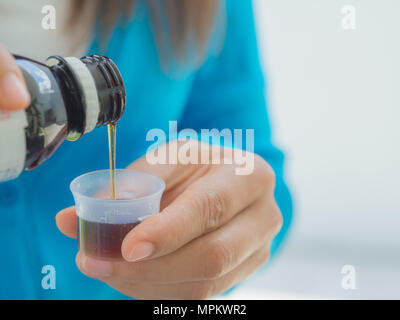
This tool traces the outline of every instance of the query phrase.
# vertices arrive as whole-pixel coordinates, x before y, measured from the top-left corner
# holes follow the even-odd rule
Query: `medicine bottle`
[[[0,111],[0,182],[13,179],[19,176],[23,170],[31,170],[37,167],[50,157],[53,153],[65,140],[74,141],[99,126],[116,123],[121,117],[124,111],[126,100],[125,89],[121,75],[115,63],[107,57],[96,55],[81,58],[53,56],[43,63],[19,56],[14,56],[17,64],[21,70],[31,97],[31,103],[26,110],[14,112]]]

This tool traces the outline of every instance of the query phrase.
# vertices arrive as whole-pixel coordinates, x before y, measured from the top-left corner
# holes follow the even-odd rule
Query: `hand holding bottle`
[[[87,56],[81,58],[53,56],[49,57],[45,63],[24,57],[10,55],[4,46],[0,46],[0,150],[8,148],[8,153],[0,157],[0,182],[14,179],[18,177],[24,169],[31,170],[39,166],[51,156],[65,140],[76,141],[83,135],[100,126],[117,122],[125,110],[125,90],[121,75],[116,66],[109,58],[97,55]]]
[[[0,110],[15,110],[24,109],[28,107],[30,102],[30,96],[25,84],[25,82],[21,72],[16,63],[14,58],[0,42]]]

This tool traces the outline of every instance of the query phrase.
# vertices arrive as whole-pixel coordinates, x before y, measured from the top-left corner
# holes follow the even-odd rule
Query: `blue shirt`
[[[118,126],[117,167],[124,167],[143,155],[153,142],[146,141],[146,134],[150,129],[158,128],[168,132],[169,121],[178,121],[179,128],[191,128],[197,130],[204,128],[255,129],[255,152],[263,157],[275,170],[277,181],[275,195],[284,217],[284,226],[272,245],[273,252],[279,246],[290,224],[292,209],[290,196],[283,178],[283,154],[273,145],[267,111],[265,95],[265,83],[259,59],[251,1],[230,0],[225,4],[227,26],[224,45],[217,54],[209,52],[204,63],[198,68],[188,68],[182,72],[166,72],[162,69],[153,36],[147,8],[141,5],[136,8],[134,17],[128,26],[117,27],[114,31],[105,54],[114,60],[122,72],[127,92],[127,108]],[[62,235],[56,227],[55,216],[58,211],[74,204],[69,187],[70,182],[77,176],[90,171],[108,168],[107,133],[105,128],[99,128],[75,142],[65,142],[47,162],[32,172],[24,172],[18,179],[0,184],[0,241],[1,262],[0,298],[7,299],[120,299],[126,297],[100,281],[86,277],[76,267],[77,242]],[[44,290],[41,283],[44,276],[41,269],[47,265],[55,266],[56,274],[56,290]],[[98,42],[95,38],[89,53],[99,53]]]

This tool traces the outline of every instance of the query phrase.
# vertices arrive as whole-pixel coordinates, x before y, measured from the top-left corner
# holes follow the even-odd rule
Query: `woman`
[[[2,248],[3,262],[0,268],[3,276],[0,292],[1,298],[44,299],[111,299],[131,297],[141,299],[203,299],[223,293],[259,269],[282,242],[291,218],[291,200],[283,179],[283,156],[272,144],[264,94],[264,81],[259,61],[251,2],[239,0],[99,1],[37,1],[33,3],[7,0],[2,2],[0,10],[1,42],[6,45],[0,47],[0,109],[16,110],[27,107],[29,99],[21,74],[7,50],[14,53],[42,59],[53,54],[78,56],[90,53],[101,53],[113,59],[123,73],[128,99],[126,111],[118,126],[118,166],[150,172],[162,176],[167,185],[162,204],[162,212],[146,220],[127,235],[120,250],[127,261],[114,263],[96,260],[76,253],[76,242],[59,234],[53,219],[56,212],[65,207],[56,217],[58,229],[69,237],[76,238],[76,216],[68,188],[70,181],[78,175],[107,166],[106,132],[98,128],[75,143],[64,143],[52,158],[36,170],[24,174],[17,179],[0,185],[0,200]],[[205,165],[150,165],[143,156],[150,145],[145,136],[152,127],[168,131],[169,121],[177,121],[180,128],[203,129],[254,129],[255,162],[253,173],[246,175],[235,175],[235,164]],[[68,30],[39,28],[41,18],[49,18],[40,12],[44,4],[52,4],[56,9],[58,21],[73,21]],[[56,271],[56,288],[48,289],[41,284],[47,265],[53,266]]]

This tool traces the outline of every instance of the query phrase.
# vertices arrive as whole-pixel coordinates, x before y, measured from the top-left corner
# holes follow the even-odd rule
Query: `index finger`
[[[273,197],[273,174],[267,177],[270,181],[258,178],[253,174],[246,176],[238,176],[233,173],[235,168],[232,164],[213,168],[206,174],[193,183],[169,205],[160,213],[153,216],[142,222],[125,237],[122,246],[122,254],[127,261],[134,261],[162,256],[174,251],[196,238],[217,228],[224,224],[264,194],[269,192],[266,188],[266,184],[272,186],[270,193]]]

